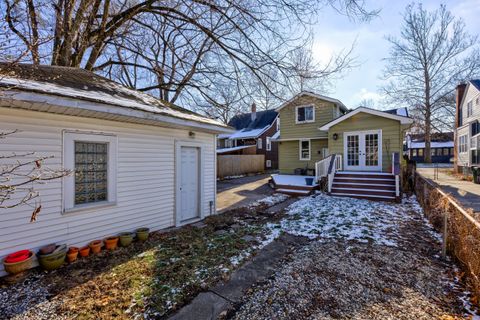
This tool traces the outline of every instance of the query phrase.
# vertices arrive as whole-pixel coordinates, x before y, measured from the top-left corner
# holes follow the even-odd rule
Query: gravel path
[[[436,235],[417,210],[406,211],[403,219],[397,220],[398,226],[395,245],[390,245],[377,241],[367,243],[356,240],[319,238],[289,257],[272,279],[250,290],[239,309],[229,317],[235,319],[436,319],[443,318],[448,319],[463,318],[465,312],[461,299],[461,294],[456,292],[452,286],[453,265],[440,259],[440,244]]]

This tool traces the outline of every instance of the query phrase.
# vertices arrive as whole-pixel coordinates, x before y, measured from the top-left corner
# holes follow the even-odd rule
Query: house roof
[[[221,131],[231,132],[230,128],[224,124],[168,102],[161,100],[142,92],[128,88],[120,84],[86,70],[77,68],[44,65],[36,66],[29,64],[14,64],[0,63],[0,87],[7,88],[14,92],[21,91],[80,100],[105,105],[109,105],[124,109],[141,111],[145,117],[154,120],[149,114],[160,115],[185,121],[181,123],[194,122],[215,127]],[[114,114],[119,110],[114,108],[107,108],[105,112]]]
[[[400,121],[401,124],[409,124],[413,123],[413,119],[408,117],[377,110],[364,107],[359,107],[342,116],[331,121],[319,128],[322,131],[327,131],[331,127],[361,112],[394,120]]]
[[[219,138],[240,139],[245,139],[256,138],[262,134],[266,130],[271,127],[278,115],[278,113],[274,110],[267,110],[256,112],[255,118],[252,118],[252,113],[247,113],[234,116],[229,122],[228,125],[238,130],[232,134],[224,134],[219,136]]]
[[[302,91],[287,101],[283,103],[278,107],[277,106],[276,111],[279,111],[286,106],[296,99],[300,97],[305,95],[313,97],[334,103],[338,105],[342,111],[346,112],[348,109],[340,100],[326,96],[308,91]]]
[[[453,141],[454,139],[454,133],[452,132],[435,132],[430,135],[431,142],[442,142]],[[409,134],[408,137],[412,142],[424,142],[425,140],[425,136],[422,132],[421,134]]]
[[[266,110],[257,112],[256,113],[255,119],[252,119],[252,113],[247,113],[234,116],[228,123],[229,126],[233,127],[237,130],[245,129],[250,130],[263,128],[272,124],[276,118],[278,114],[275,110]]]
[[[384,112],[397,115],[402,116],[408,117],[409,116],[408,111],[409,110],[405,107],[400,107],[402,108],[397,108],[388,110],[384,110]]]
[[[232,152],[244,149],[256,147],[256,145],[250,145],[246,146],[241,146],[226,148],[217,149],[217,154],[220,154]]]
[[[474,80],[470,80],[470,84],[471,82],[479,91],[480,89],[480,79],[472,79]]]

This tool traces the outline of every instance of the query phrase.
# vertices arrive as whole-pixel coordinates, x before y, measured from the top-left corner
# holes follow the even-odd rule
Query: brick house
[[[256,111],[256,105],[252,103],[251,112],[237,115],[232,118],[227,124],[237,130],[232,134],[223,134],[219,135],[217,143],[217,152],[224,154],[263,154],[265,157],[265,170],[274,170],[278,169],[278,146],[272,139],[278,131],[279,127],[278,113],[274,110]]]

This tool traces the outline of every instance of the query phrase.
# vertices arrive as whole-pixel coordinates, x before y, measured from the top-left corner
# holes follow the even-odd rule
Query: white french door
[[[373,130],[369,131],[344,132],[344,166],[345,170],[362,171],[382,171],[382,130]]]

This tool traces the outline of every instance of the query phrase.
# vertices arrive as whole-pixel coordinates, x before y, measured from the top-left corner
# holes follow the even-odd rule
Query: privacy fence
[[[445,193],[430,181],[426,179],[419,174],[415,174],[415,191],[419,202],[422,206],[427,217],[438,231],[442,232],[444,239],[444,252],[449,254],[458,260],[468,277],[467,278],[472,285],[472,289],[476,297],[480,297],[480,222],[475,219],[472,212],[468,212],[458,205],[449,195]]]
[[[230,176],[244,175],[244,174],[264,172],[265,155],[217,155],[217,177],[222,178]]]

